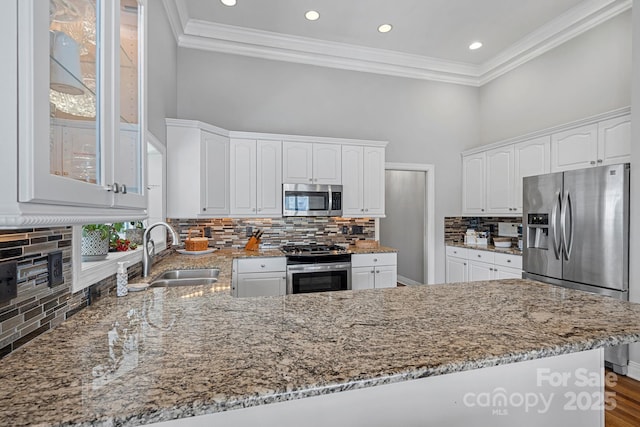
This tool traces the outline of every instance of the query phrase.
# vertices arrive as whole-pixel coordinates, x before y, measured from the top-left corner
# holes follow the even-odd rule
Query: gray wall
[[[478,145],[498,141],[630,105],[631,59],[631,11],[627,11],[485,85],[480,90],[480,117],[481,129]]]
[[[640,115],[639,111],[640,107],[640,0],[633,0],[633,7],[633,49],[632,113],[632,136],[631,187],[631,203],[630,258],[630,299],[634,302],[640,302],[640,265],[638,261],[640,257],[640,224],[637,219],[640,218],[640,142]],[[630,360],[640,365],[640,344],[631,345]],[[638,373],[637,368],[634,373],[637,377]]]
[[[387,162],[429,163],[435,165],[436,205],[436,282],[444,282],[444,217],[460,214],[461,170],[460,152],[476,144],[479,131],[478,88],[416,80],[207,52],[180,48],[178,54],[178,117],[199,120],[232,130],[388,140]]]
[[[148,117],[148,130],[164,144],[166,144],[166,138],[165,117],[176,117],[177,107],[177,45],[166,14],[162,1],[156,0],[147,2],[148,45],[147,50],[147,84],[148,96],[147,101]]]

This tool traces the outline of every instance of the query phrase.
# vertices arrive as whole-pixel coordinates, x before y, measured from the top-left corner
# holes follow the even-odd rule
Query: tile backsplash
[[[264,229],[261,245],[277,247],[289,243],[329,242],[338,243],[351,243],[362,238],[371,239],[375,238],[375,220],[367,218],[358,219],[329,217],[291,217],[287,218],[255,218],[235,219],[229,218],[207,219],[169,219],[168,222],[180,233],[181,241],[187,237],[188,229],[196,227],[209,228],[210,234],[210,245],[219,247],[234,248],[244,247],[247,241],[247,227]],[[346,228],[347,234],[342,232]]]
[[[522,217],[445,217],[444,222],[445,234],[444,232],[445,244],[457,244],[464,243],[464,235],[469,227],[477,231],[490,232],[492,237],[497,236],[498,230],[498,223],[503,222],[520,224],[522,221]],[[513,244],[517,245],[517,238],[513,238]]]
[[[11,300],[0,303],[0,359],[28,342],[37,336],[53,328],[103,296],[115,292],[115,274],[76,293],[72,293],[72,227],[0,230],[0,263],[11,261],[17,262],[17,296]],[[49,253],[62,251],[62,269],[63,279],[62,283],[53,287],[49,287],[49,271],[47,262]],[[141,262],[128,268],[130,279],[141,275]]]

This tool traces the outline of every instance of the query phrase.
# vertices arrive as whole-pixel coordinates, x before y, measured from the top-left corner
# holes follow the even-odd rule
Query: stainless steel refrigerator
[[[608,296],[628,301],[629,261],[629,164],[618,164],[523,178],[523,261],[524,277],[552,284]],[[628,346],[605,348],[605,360],[615,372],[625,374],[628,360]]]

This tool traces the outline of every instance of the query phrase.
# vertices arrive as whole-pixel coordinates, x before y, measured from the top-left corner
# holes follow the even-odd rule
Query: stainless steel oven
[[[282,249],[287,255],[287,294],[351,290],[351,256],[349,252],[336,246],[302,245],[300,246],[287,246]]]

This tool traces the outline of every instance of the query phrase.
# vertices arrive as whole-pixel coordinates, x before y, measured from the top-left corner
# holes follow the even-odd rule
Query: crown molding
[[[480,65],[450,61],[424,56],[290,35],[198,20],[189,17],[185,0],[163,0],[177,43],[179,47],[247,56],[265,59],[298,63],[408,78],[428,80],[479,87],[631,8],[632,0],[588,0],[571,9],[528,35],[488,61]]]
[[[480,68],[479,82],[481,86],[568,41],[614,17],[630,9],[632,5],[632,0],[591,0],[580,4],[529,34],[488,61],[483,64]]]

